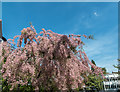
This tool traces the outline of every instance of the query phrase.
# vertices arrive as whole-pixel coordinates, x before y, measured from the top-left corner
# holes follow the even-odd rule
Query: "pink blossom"
[[[50,30],[41,29],[43,30],[38,34],[36,33],[35,29],[31,24],[31,29],[30,27],[24,28],[21,32],[21,36],[15,36],[12,41],[14,42],[14,39],[19,38],[17,45],[19,47],[13,50],[12,51],[11,46],[8,42],[4,42],[2,46],[2,51],[0,52],[4,52],[4,54],[0,54],[3,62],[6,57],[6,63],[5,61],[2,68],[3,78],[5,79],[8,77],[9,84],[11,84],[13,89],[16,83],[23,85],[27,84],[29,77],[32,81],[32,85],[36,88],[34,89],[39,90],[39,84],[43,84],[44,87],[47,88],[46,84],[48,79],[53,77],[53,81],[55,82],[57,87],[61,90],[66,90],[68,89],[68,85],[71,85],[72,90],[73,89],[78,88],[78,84],[83,82],[84,78],[82,75],[84,73],[88,74],[93,73],[97,75],[100,74],[104,77],[101,68],[98,67],[93,64],[92,63],[88,58],[86,54],[83,50],[83,45],[81,39],[81,35],[72,35],[74,34],[68,36],[55,33]],[[88,65],[89,65],[95,69],[94,73]],[[86,35],[82,35],[85,37],[86,39]]]

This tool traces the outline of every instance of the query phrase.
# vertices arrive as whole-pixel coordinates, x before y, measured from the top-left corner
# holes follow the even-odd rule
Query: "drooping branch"
[[[32,25],[30,26],[32,27],[25,28],[21,31],[21,35],[20,36],[16,36],[12,39],[10,39],[14,44],[14,40],[18,37],[19,38],[17,44],[18,48],[11,50],[11,46],[7,43],[3,43],[4,55],[3,53],[2,57],[5,62],[3,65],[2,69],[3,77],[4,79],[8,78],[10,86],[11,84],[13,89],[16,83],[23,85],[24,85],[28,83],[27,79],[28,80],[31,79],[31,85],[38,89],[40,85],[42,85],[47,89],[49,89],[50,82],[48,82],[50,78],[51,79],[53,80],[58,88],[62,90],[71,88],[74,89],[76,88],[83,82],[84,78],[81,74],[85,73],[89,74],[92,73],[96,74],[96,75],[100,74],[103,76],[102,70],[98,67],[91,63],[86,54],[83,50],[83,46],[84,44],[81,40],[81,35],[73,35],[73,34],[68,36],[55,33],[50,30],[41,29],[43,30],[38,34],[37,35],[36,31]],[[94,73],[90,68],[90,66],[95,69]],[[83,37],[88,38],[85,34]],[[24,45],[23,47],[23,43],[24,41]]]

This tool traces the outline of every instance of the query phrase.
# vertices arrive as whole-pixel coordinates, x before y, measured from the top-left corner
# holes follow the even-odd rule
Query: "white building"
[[[117,74],[112,74],[114,73],[105,75],[105,79],[107,79],[103,82],[104,86],[104,90],[118,90],[120,87],[120,80],[118,80],[119,75]]]

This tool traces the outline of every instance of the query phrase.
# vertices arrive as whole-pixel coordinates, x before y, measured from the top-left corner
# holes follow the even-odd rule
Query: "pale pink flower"
[[[18,46],[16,49],[12,50],[10,44],[6,42],[3,43],[2,47],[4,54],[0,54],[1,58],[2,58],[2,62],[6,59],[5,65],[4,63],[2,67],[3,78],[6,79],[8,76],[8,81],[11,82],[12,88],[18,83],[22,85],[26,85],[28,81],[26,80],[31,77],[33,88],[34,86],[36,90],[39,90],[39,84],[43,84],[43,85],[46,89],[47,87],[45,84],[49,78],[53,78],[53,81],[55,81],[57,87],[61,90],[66,90],[68,89],[68,85],[71,85],[72,90],[73,89],[78,88],[78,84],[83,82],[84,78],[81,74],[86,73],[86,76],[92,73],[97,74],[95,75],[101,74],[104,78],[101,68],[98,67],[93,64],[92,63],[88,58],[86,54],[83,50],[83,45],[81,39],[81,35],[75,35],[73,34],[68,36],[55,33],[50,30],[41,29],[43,30],[38,34],[36,32],[33,26],[31,24],[31,27],[25,28],[21,31],[21,36],[15,36],[12,41],[14,42],[14,40],[18,37],[19,37],[17,45]],[[94,73],[89,67],[93,67],[95,69]],[[86,39],[86,35],[82,35],[85,37]],[[20,81],[15,81],[18,80]]]

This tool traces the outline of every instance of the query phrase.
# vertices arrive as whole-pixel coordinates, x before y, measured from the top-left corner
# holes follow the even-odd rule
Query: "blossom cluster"
[[[68,36],[55,33],[53,31],[49,30],[42,29],[41,33],[36,33],[36,32],[35,28],[31,25],[31,27],[24,28],[21,32],[21,35],[16,36],[12,39],[8,39],[8,41],[2,43],[2,53],[1,57],[2,69],[3,78],[8,80],[8,84],[12,86],[11,90],[17,85],[15,84],[27,85],[30,78],[31,82],[31,85],[37,90],[39,90],[39,86],[42,85],[47,89],[49,89],[48,82],[48,80],[52,79],[55,83],[56,86],[61,90],[66,90],[70,88],[73,89],[77,88],[81,86],[82,88],[81,84],[84,85],[83,80],[86,79],[82,75],[83,73],[90,74],[92,73],[97,75],[101,74],[104,78],[101,68],[98,67],[91,63],[91,62],[88,58],[83,48],[84,43],[81,40],[81,36],[82,36],[86,38],[88,37],[85,35],[73,35],[73,34]],[[9,43],[11,42],[11,44],[15,44],[14,40],[18,37],[17,48],[13,49]],[[94,68],[95,72],[91,70],[91,67]]]

